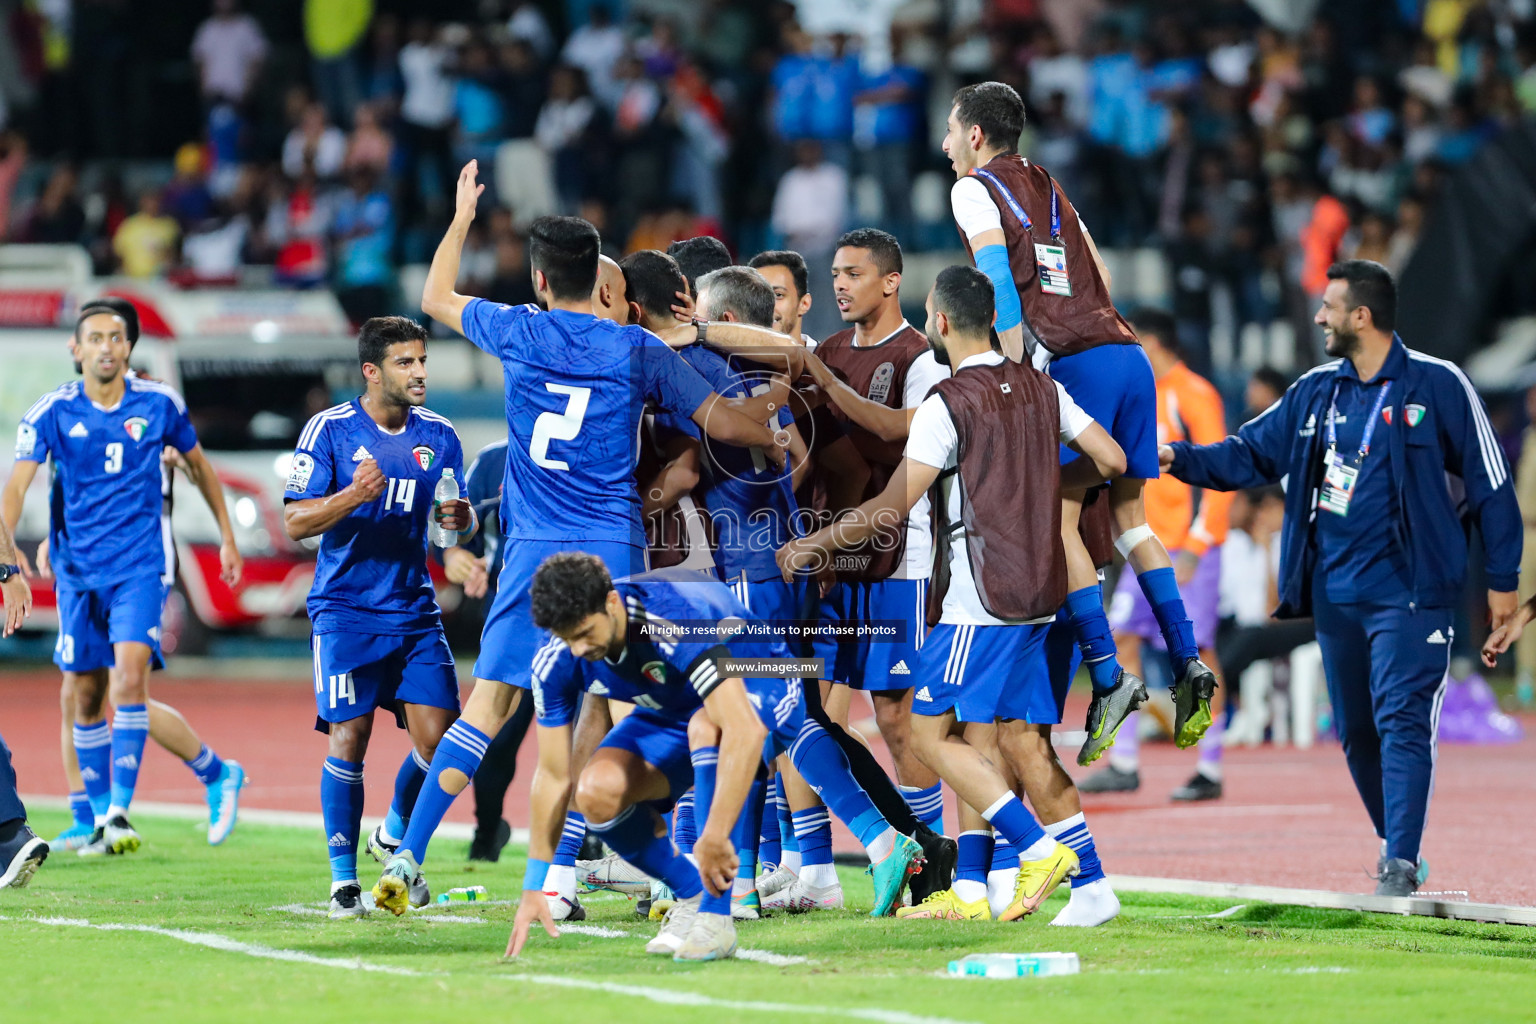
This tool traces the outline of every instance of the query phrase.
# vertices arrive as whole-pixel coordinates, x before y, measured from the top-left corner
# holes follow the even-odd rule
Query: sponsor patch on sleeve
[[[314,470],[314,461],[311,455],[302,452],[294,454],[286,486],[286,490],[303,492],[307,489]]]
[[[15,458],[30,458],[36,450],[37,437],[35,428],[30,424],[23,422],[18,427],[15,451]]]

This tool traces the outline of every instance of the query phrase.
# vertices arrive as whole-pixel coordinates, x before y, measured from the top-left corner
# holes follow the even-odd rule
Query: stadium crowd
[[[197,105],[183,139],[149,130],[148,89],[102,90],[86,66],[109,72],[127,58],[111,50],[96,64],[103,40],[138,41],[146,30],[124,4],[85,5],[63,21],[43,7],[7,27],[15,72],[0,80],[0,240],[86,244],[100,272],[172,276],[189,284],[239,281],[245,266],[270,266],[279,285],[333,285],[357,319],[401,306],[395,282],[401,264],[424,262],[448,211],[456,168],[473,156],[487,166],[492,213],[469,241],[465,269],[489,297],[528,299],[524,226],[540,212],[580,213],[628,252],[710,232],[745,252],[785,244],[815,256],[854,221],[890,228],[909,250],[953,247],[937,145],[945,99],[963,82],[992,77],[1017,86],[1031,108],[1024,146],[1063,183],[1104,246],[1156,246],[1166,259],[1171,304],[1193,366],[1205,370],[1212,317],[1262,324],[1290,314],[1303,324],[1334,257],[1374,258],[1399,271],[1414,248],[1439,180],[1536,105],[1536,30],[1529,4],[1467,0],[1331,5],[1301,29],[1266,21],[1243,0],[1207,0],[1170,7],[1119,0],[879,4],[855,18],[835,4],[709,2],[696,15],[666,1],[434,4],[432,22],[410,5],[306,4],[302,19],[219,0],[202,22],[148,19],[187,48],[156,42],[157,62],[196,83]]]

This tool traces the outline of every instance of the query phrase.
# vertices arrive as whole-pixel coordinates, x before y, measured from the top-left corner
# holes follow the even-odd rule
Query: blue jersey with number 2
[[[587,314],[558,310],[546,312],[533,305],[509,306],[474,298],[461,315],[464,333],[476,346],[500,359],[504,368],[509,444],[500,520],[504,538],[562,541],[603,540],[645,546],[638,492],[634,480],[641,418],[646,401],[685,416],[695,412],[713,391],[707,382],[654,335],[639,326],[624,326]]]

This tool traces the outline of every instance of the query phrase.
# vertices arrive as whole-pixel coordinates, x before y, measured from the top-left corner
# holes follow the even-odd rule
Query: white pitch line
[[[810,962],[809,958],[797,955],[783,955],[761,950],[738,948],[736,958],[768,964],[772,966],[786,966]]]
[[[536,974],[493,975],[504,980],[635,997],[666,1005],[700,1007],[779,1014],[803,1014],[874,1021],[878,1024],[971,1024],[964,1021],[875,1008],[848,1008],[749,1000],[722,999],[699,993],[612,982],[600,982],[564,976]],[[58,917],[12,917],[0,915],[0,920],[105,931],[129,931],[158,935],[193,945],[264,959],[408,977],[453,977],[445,972],[425,972],[403,967],[374,964],[355,958],[329,957],[239,941],[219,934],[135,924],[94,923],[87,920]]]
[[[568,933],[593,936],[603,938],[623,938],[636,937],[636,933],[628,932],[596,925],[568,924],[557,922],[556,927],[558,932],[562,934]]]
[[[296,827],[317,830],[323,834],[325,827],[322,814],[315,812],[297,812],[241,807],[239,814],[242,823]],[[165,803],[135,800],[133,807],[135,814],[206,822],[208,815],[206,804]],[[443,822],[434,833],[434,839],[472,840],[475,829],[471,824]],[[52,795],[22,795],[25,806],[68,811],[68,798]],[[512,829],[511,843],[524,843],[528,842],[528,830],[524,828]],[[368,817],[362,821],[362,834],[366,834],[384,819]]]
[[[1328,891],[1142,876],[1110,876],[1110,882],[1117,891],[1173,894],[1351,911],[1420,916],[1503,924],[1536,925],[1536,908],[1482,903],[1450,901],[1419,896],[1397,897],[1342,893]]]
[[[1155,918],[1172,920],[1185,919],[1191,920],[1214,919],[1220,919],[1232,916],[1246,909],[1248,904],[1239,904],[1215,913],[1200,915],[1171,915]]]

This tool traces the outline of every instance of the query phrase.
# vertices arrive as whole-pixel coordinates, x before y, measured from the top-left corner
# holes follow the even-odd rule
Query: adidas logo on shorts
[[[1446,636],[1440,629],[1436,629],[1433,633],[1428,636],[1426,642],[1430,644],[1444,645],[1448,643]]]
[[[931,702],[932,698],[928,687],[924,686],[917,690],[914,696],[915,700],[927,702]]]
[[[897,662],[890,670],[890,675],[909,675],[911,674],[903,659]]]
[[[344,834],[337,832],[329,838],[328,845],[332,847],[343,847],[349,845],[349,841]]]
[[[608,688],[599,681],[594,680],[588,687],[588,693],[595,696],[608,696],[610,692]]]

